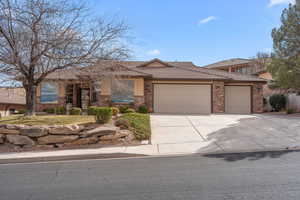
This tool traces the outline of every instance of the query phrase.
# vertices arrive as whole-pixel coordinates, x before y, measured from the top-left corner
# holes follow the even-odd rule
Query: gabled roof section
[[[157,58],[153,59],[147,62],[145,62],[135,67],[173,67],[168,63],[163,61]]]
[[[235,58],[231,59],[221,61],[211,64],[204,66],[202,67],[207,68],[218,68],[236,65],[248,64],[253,62],[253,60],[251,59]]]

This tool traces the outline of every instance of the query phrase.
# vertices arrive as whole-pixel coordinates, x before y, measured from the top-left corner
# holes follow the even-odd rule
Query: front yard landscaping
[[[88,109],[87,114],[81,114],[84,112],[76,112],[78,114],[64,115],[44,113],[44,115],[31,116],[17,115],[13,115],[6,117],[0,119],[0,151],[14,151],[33,150],[59,148],[72,148],[82,146],[94,147],[112,145],[126,145],[141,144],[141,140],[149,139],[151,134],[150,125],[150,119],[149,114],[142,113],[138,113],[132,108],[123,108],[122,113],[118,113],[121,111],[116,107],[99,107],[93,106]]]
[[[120,119],[126,120],[128,121],[130,126],[134,133],[136,139],[141,140],[143,140],[150,139],[151,133],[150,123],[150,119],[149,114],[133,113],[126,113],[121,116]]]

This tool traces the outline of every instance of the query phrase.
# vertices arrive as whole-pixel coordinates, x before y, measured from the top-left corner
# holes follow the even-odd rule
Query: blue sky
[[[288,2],[294,2],[294,0],[89,0],[95,12],[100,15],[109,16],[117,15],[121,19],[125,20],[132,28],[131,32],[134,38],[131,42],[132,49],[134,50],[134,60],[149,60],[156,57],[163,60],[172,61],[176,60],[185,61],[192,61],[196,64],[201,66],[225,59],[241,57],[246,58],[253,57],[259,51],[270,51],[272,47],[271,29],[279,25],[281,12],[284,8],[288,6]]]

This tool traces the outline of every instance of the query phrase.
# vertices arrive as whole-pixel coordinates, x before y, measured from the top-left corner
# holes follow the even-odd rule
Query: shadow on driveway
[[[204,157],[213,158],[219,158],[224,160],[230,162],[238,161],[246,159],[250,161],[255,161],[264,158],[278,158],[285,154],[293,152],[300,152],[300,150],[283,150],[279,151],[273,151],[257,152],[253,152],[237,153],[211,154],[204,155]]]

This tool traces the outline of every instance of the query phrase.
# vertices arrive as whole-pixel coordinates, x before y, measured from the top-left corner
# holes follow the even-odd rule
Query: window
[[[41,95],[40,102],[43,103],[56,103],[58,100],[58,85],[55,83],[43,83],[41,86]]]
[[[111,98],[112,102],[125,103],[129,103],[134,101],[134,81],[132,80],[114,80],[112,81],[112,85]]]

